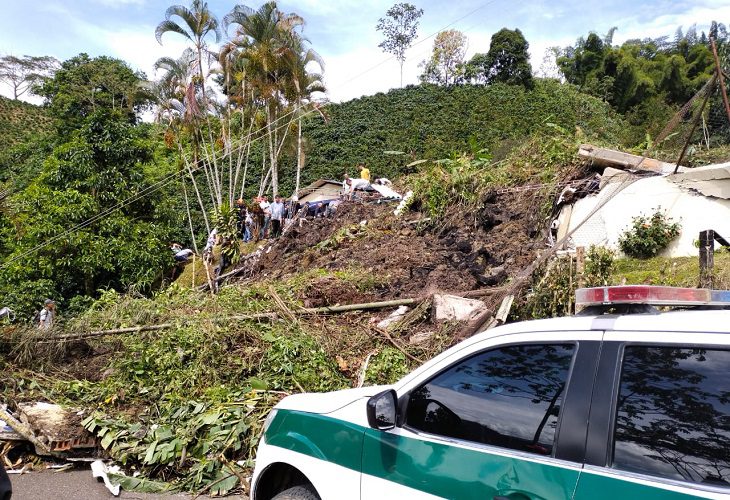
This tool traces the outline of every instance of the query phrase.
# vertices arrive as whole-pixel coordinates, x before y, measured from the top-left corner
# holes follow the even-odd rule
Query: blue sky
[[[521,28],[531,46],[533,68],[539,69],[546,48],[555,45],[565,46],[591,31],[603,34],[612,26],[619,27],[613,42],[619,43],[626,39],[672,35],[679,26],[686,28],[697,22],[698,32],[707,28],[712,18],[730,25],[730,0],[667,1],[589,0],[450,0],[410,0],[425,11],[419,32],[420,38],[408,53],[404,69],[404,83],[416,83],[419,72],[418,63],[429,56],[434,33],[444,29],[457,29],[465,33],[469,39],[468,55],[487,51],[491,34],[503,27]],[[132,67],[153,76],[152,63],[163,55],[178,56],[185,46],[182,38],[171,33],[164,36],[162,47],[154,39],[154,30],[169,5],[187,1],[159,0],[0,0],[0,54],[52,55],[63,60],[82,52],[92,55],[109,55],[123,59]],[[395,0],[288,0],[279,2],[279,9],[301,15],[307,22],[304,33],[325,62],[325,77],[331,100],[339,101],[390,89],[399,85],[398,63],[376,47],[382,38],[374,26]],[[208,0],[210,9],[221,17],[233,7],[234,1]],[[261,3],[242,2],[256,9]]]

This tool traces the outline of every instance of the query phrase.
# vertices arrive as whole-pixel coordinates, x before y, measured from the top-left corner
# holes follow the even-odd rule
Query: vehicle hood
[[[389,386],[373,386],[322,393],[304,393],[292,395],[285,398],[276,405],[274,409],[282,409],[309,412],[310,413],[325,414],[333,412],[358,400],[370,397],[391,387]]]

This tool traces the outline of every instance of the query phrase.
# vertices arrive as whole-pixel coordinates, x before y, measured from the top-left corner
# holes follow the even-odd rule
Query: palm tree
[[[310,72],[307,68],[312,65],[316,65],[323,71],[324,63],[316,52],[311,49],[299,49],[298,57],[293,60],[293,65],[291,69],[291,81],[294,93],[294,99],[296,103],[295,114],[297,118],[297,167],[294,194],[299,192],[301,173],[304,161],[302,133],[302,117],[315,109],[325,121],[327,119],[321,109],[320,104],[312,99],[313,94],[326,91],[321,74]]]
[[[270,1],[261,6],[257,11],[239,4],[223,18],[223,24],[226,29],[232,24],[239,25],[233,41],[241,48],[241,56],[247,60],[247,71],[252,86],[258,97],[264,102],[269,155],[269,171],[274,195],[278,194],[278,157],[289,127],[284,127],[284,137],[279,137],[279,126],[275,126],[280,110],[285,103],[285,88],[297,55],[297,49],[300,45],[301,36],[296,30],[303,25],[303,19],[295,14],[286,14],[278,10],[276,2]]]
[[[195,178],[193,165],[197,166],[199,162],[201,137],[197,122],[200,114],[200,110],[196,93],[195,76],[197,70],[196,53],[188,47],[183,52],[180,58],[162,57],[155,62],[154,69],[165,71],[156,84],[157,102],[158,106],[157,119],[160,123],[163,118],[167,120],[168,134],[177,138],[177,145],[183,158],[186,171],[189,176],[204,218],[205,225],[209,230],[209,223],[206,210]],[[191,140],[193,159],[190,163],[185,156],[180,138],[182,130],[188,130]],[[183,178],[183,187],[193,241],[195,246],[195,238],[192,232],[192,222],[187,201],[187,189]],[[209,180],[207,168],[203,165],[206,176]]]
[[[218,20],[209,9],[207,3],[200,0],[192,0],[190,9],[181,5],[173,5],[168,8],[165,14],[165,20],[158,25],[155,31],[155,35],[158,43],[162,44],[162,35],[168,32],[174,32],[184,36],[194,44],[197,54],[198,71],[203,95],[205,99],[205,79],[203,71],[203,53],[206,49],[205,38],[212,33],[217,43],[221,39],[221,33]],[[182,25],[172,19],[175,16],[181,19]]]

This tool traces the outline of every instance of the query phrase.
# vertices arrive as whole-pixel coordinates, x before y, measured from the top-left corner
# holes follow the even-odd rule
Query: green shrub
[[[381,351],[372,358],[367,368],[365,380],[368,384],[374,385],[391,384],[395,382],[407,374],[409,371],[408,363],[405,355],[397,349],[390,347],[384,347]]]
[[[611,249],[604,247],[592,245],[587,252],[584,273],[584,283],[586,287],[606,286],[610,284],[610,280],[615,267],[615,254]]]
[[[658,209],[649,217],[641,215],[632,219],[632,227],[622,234],[618,241],[621,249],[627,256],[639,258],[649,258],[656,255],[668,246],[670,242],[680,234],[680,224],[676,223],[663,212]]]

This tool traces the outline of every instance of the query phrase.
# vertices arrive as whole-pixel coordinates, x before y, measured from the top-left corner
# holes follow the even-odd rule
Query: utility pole
[[[721,66],[717,52],[716,44],[714,39],[710,39],[713,55],[715,62],[719,84],[721,89],[723,100],[728,118],[730,121],[730,106],[724,82],[724,73]]]

